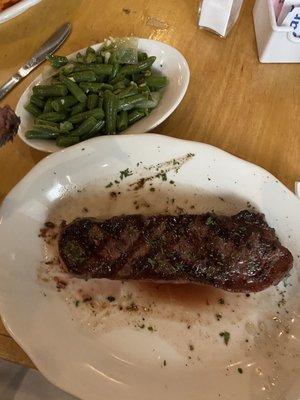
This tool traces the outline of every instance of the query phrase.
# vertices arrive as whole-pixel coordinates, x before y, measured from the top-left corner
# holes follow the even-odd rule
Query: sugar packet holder
[[[281,25],[277,24],[273,0],[256,0],[253,10],[254,25],[258,51],[259,59],[261,63],[300,63],[300,8],[295,7],[288,15]]]

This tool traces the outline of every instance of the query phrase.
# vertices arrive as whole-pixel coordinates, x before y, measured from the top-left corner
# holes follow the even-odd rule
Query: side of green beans
[[[158,105],[161,98],[161,91],[168,83],[167,78],[154,72],[153,67],[156,58],[131,47],[125,48],[116,46],[112,40],[109,45],[102,47],[96,51],[91,47],[87,48],[85,53],[79,53],[70,62],[66,56],[51,55],[47,58],[54,69],[54,73],[48,84],[43,84],[33,87],[31,98],[25,108],[35,118],[31,129],[26,134],[27,139],[36,139],[55,140],[57,145],[61,147],[70,146],[98,135],[115,134],[124,131],[131,125],[148,115]]]

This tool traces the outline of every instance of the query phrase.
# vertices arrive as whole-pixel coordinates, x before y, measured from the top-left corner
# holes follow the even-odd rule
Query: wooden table
[[[198,0],[106,0],[43,0],[40,4],[17,18],[0,26],[0,82],[7,80],[57,27],[66,21],[72,21],[74,31],[60,50],[60,54],[67,54],[93,43],[101,42],[105,37],[112,36],[120,37],[132,35],[160,40],[178,48],[186,56],[191,72],[191,80],[186,96],[174,114],[155,131],[167,135],[209,143],[268,169],[293,191],[295,180],[300,180],[300,67],[296,64],[263,65],[258,62],[252,17],[253,0],[246,0],[240,20],[227,39],[222,39],[196,27]],[[13,144],[9,144],[0,150],[0,202],[8,192],[45,154],[30,148],[17,138]],[[0,357],[29,366],[34,365],[0,324]],[[16,87],[0,104],[9,104],[14,107],[25,88],[41,71],[41,66]]]

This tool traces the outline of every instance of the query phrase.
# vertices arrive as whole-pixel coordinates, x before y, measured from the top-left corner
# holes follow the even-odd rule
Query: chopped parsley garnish
[[[243,374],[243,369],[239,367],[238,370],[239,373],[242,374]]]
[[[222,317],[222,315],[218,313],[216,313],[215,316],[218,321],[220,321]]]
[[[225,300],[222,298],[221,297],[218,301],[219,304],[224,305],[225,304]]]
[[[137,326],[141,329],[144,329],[145,328],[145,324],[141,324]]]
[[[228,331],[224,331],[218,334],[220,335],[218,336],[223,337],[225,345],[229,345],[228,344],[230,337],[230,333]]]
[[[155,190],[154,186],[153,188],[152,186],[150,189],[151,192],[154,192]]]
[[[108,296],[107,299],[109,302],[114,302],[116,300],[114,296]]]
[[[132,303],[130,305],[126,307],[126,310],[129,311],[138,311],[138,308],[136,304]]]
[[[75,301],[75,306],[78,307],[80,303],[80,301],[78,300]]]
[[[105,186],[105,188],[109,188],[114,184],[111,182]]]
[[[170,184],[175,184],[174,180],[170,180]]]
[[[156,263],[154,259],[150,258],[148,258],[148,261],[149,263],[152,267],[156,265]]]
[[[157,178],[161,178],[163,182],[164,181],[167,181],[167,176],[166,172],[161,171],[161,172],[156,175]]]
[[[205,224],[209,226],[210,225],[214,225],[215,223],[214,219],[210,216],[209,216],[206,221]]]
[[[167,364],[166,360],[164,360],[163,363],[164,366],[168,365]]]
[[[194,347],[191,343],[189,346],[190,351],[194,351]]]
[[[127,177],[133,175],[132,171],[128,170],[130,169],[128,168],[122,171],[120,171],[120,179],[122,180]]]
[[[117,180],[113,181],[117,184],[121,183]]]
[[[154,331],[154,328],[152,326],[148,326],[148,330],[152,332]]]

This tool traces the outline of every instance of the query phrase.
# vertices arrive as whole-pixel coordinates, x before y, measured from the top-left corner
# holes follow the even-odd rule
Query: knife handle
[[[15,73],[1,88],[0,86],[0,100],[18,83],[22,78],[20,74],[19,73]]]

